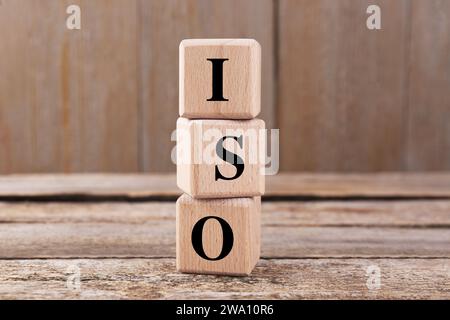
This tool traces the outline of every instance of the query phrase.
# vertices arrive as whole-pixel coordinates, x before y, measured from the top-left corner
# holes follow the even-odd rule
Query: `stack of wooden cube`
[[[260,232],[261,196],[264,192],[264,164],[260,157],[266,153],[262,141],[265,125],[263,121],[255,118],[260,113],[261,91],[261,48],[257,41],[250,39],[191,39],[182,41],[180,45],[179,79],[180,83],[179,110],[180,117],[177,122],[177,185],[185,192],[177,201],[176,229],[177,233],[176,246],[177,270],[190,273],[249,275],[260,258]]]

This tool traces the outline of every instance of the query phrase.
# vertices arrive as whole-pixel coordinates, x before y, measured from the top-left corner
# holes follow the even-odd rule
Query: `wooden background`
[[[183,38],[206,37],[249,37],[257,39],[263,47],[263,118],[271,128],[281,128],[281,169],[315,171],[394,171],[449,170],[450,163],[450,1],[446,0],[338,0],[201,0],[0,0],[0,173],[49,172],[130,172],[175,171],[169,156],[174,143],[169,140],[177,118],[178,98],[178,44]],[[82,11],[82,31],[70,31],[65,28],[66,9],[69,4],[80,4]],[[382,31],[369,31],[365,26],[368,4],[378,4],[382,11]]]

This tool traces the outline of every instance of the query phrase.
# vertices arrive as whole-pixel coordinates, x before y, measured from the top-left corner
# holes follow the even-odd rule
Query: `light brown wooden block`
[[[191,120],[184,118],[179,118],[177,122],[177,183],[179,188],[194,198],[221,198],[259,196],[263,194],[265,189],[264,160],[261,154],[265,154],[265,144],[260,135],[265,126],[263,121],[259,119],[247,120]],[[222,154],[224,150],[229,151],[227,155]]]
[[[190,273],[243,275],[250,275],[260,256],[260,225],[261,197],[246,198],[196,200],[185,194],[178,199],[176,206],[176,262],[178,271]]]
[[[258,42],[252,39],[188,39],[180,42],[179,65],[179,77],[180,81],[179,94],[179,116],[190,118],[239,119],[252,119],[260,113],[261,79],[261,48]],[[220,62],[215,62],[207,59],[228,59]],[[216,82],[213,73],[218,77]],[[215,68],[214,63],[219,63]]]

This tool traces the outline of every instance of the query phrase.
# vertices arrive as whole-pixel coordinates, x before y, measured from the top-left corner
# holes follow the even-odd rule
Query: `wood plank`
[[[293,196],[297,195],[327,197],[389,197],[410,198],[419,197],[448,197],[450,194],[450,174],[445,172],[421,173],[402,173],[342,174],[313,174],[283,173],[272,177],[268,176],[267,183],[266,194],[273,196],[289,195]]]
[[[176,185],[176,178],[174,174],[167,175],[161,174],[72,174],[68,175],[58,174],[34,174],[29,175],[6,175],[0,176],[0,196],[5,197],[16,197],[61,196],[120,196],[137,197],[160,196],[179,196],[181,192]]]
[[[92,171],[133,172],[138,170],[137,127],[137,94],[136,1],[107,0],[89,1],[60,1],[44,0],[38,1],[18,0],[3,2],[0,9],[0,51],[2,55],[0,66],[2,73],[0,80],[0,173],[47,172],[87,172]],[[82,4],[82,21],[81,30],[66,30],[66,7],[71,4]]]
[[[171,161],[170,155],[175,143],[170,141],[171,132],[175,129],[175,122],[178,116],[178,46],[181,40],[188,38],[254,38],[262,45],[262,107],[261,118],[266,121],[267,128],[271,128],[274,124],[274,70],[273,54],[274,50],[273,17],[273,0],[226,1],[212,0],[189,1],[179,0],[162,1],[156,0],[147,1],[139,0],[140,22],[140,71],[141,149],[141,171],[174,171],[175,167]]]
[[[2,55],[0,62],[1,77],[0,77],[0,173],[17,172],[43,171],[53,166],[58,167],[61,171],[65,164],[63,159],[64,153],[56,148],[64,144],[63,129],[66,133],[70,128],[61,127],[64,114],[64,110],[61,106],[62,96],[61,88],[62,56],[64,33],[65,26],[62,13],[58,20],[58,12],[65,13],[63,2],[41,1],[43,2],[19,0],[3,2],[0,8],[0,51]],[[54,28],[59,23],[62,27]],[[54,66],[49,66],[51,61]]]
[[[346,201],[308,202],[288,201],[272,202],[264,201],[262,205],[262,222],[264,226],[288,226],[309,227],[313,226],[328,227],[402,227],[420,228],[435,227],[448,227],[450,223],[450,201],[366,201],[350,202]],[[16,223],[31,224],[39,223],[58,224],[62,223],[71,224],[78,224],[101,223],[138,225],[148,223],[165,221],[170,224],[175,218],[175,202],[140,202],[136,203],[118,202],[96,202],[78,203],[56,202],[47,203],[23,202],[0,202],[0,224]]]
[[[356,198],[450,198],[450,173],[437,172],[435,173],[388,173],[366,174],[320,174],[286,173],[266,177],[266,198],[281,197]],[[6,175],[0,176],[0,197],[5,199],[9,197],[31,199],[35,197],[53,197],[57,196],[74,197],[126,197],[130,198],[165,197],[174,199],[182,193],[176,186],[176,179],[174,174],[72,174],[68,175],[48,174],[33,174],[31,175]]]
[[[449,71],[450,67],[450,1],[436,0],[426,1],[414,0],[410,2],[412,7],[411,38],[411,52],[409,62],[410,70],[409,79],[408,138],[407,142],[408,148],[408,170],[448,170],[450,166],[450,97],[449,93],[450,83]]]
[[[430,228],[436,227],[445,228],[450,228],[450,201],[371,201],[362,201],[350,202],[346,201],[306,202],[291,201],[275,202],[269,202],[265,201],[263,204],[263,224],[266,226],[286,226],[355,227],[365,227]]]
[[[281,0],[279,11],[279,77],[277,100],[279,121],[281,146],[281,170],[329,171],[383,171],[403,170],[405,166],[405,139],[406,124],[404,120],[407,98],[406,79],[409,27],[409,0],[396,1],[382,0],[376,2],[382,9],[382,31],[371,31],[366,28],[366,9],[374,1],[332,0],[308,1]]]
[[[231,277],[204,275],[192,275],[175,273],[175,259],[118,259],[96,260],[53,260],[0,260],[0,299],[202,299],[449,299],[450,259],[393,259],[341,259],[261,260],[250,277]],[[376,266],[380,268],[381,280],[379,290],[367,285],[368,279],[366,271],[369,266]],[[78,266],[80,271],[80,290],[74,290],[67,287],[67,279],[73,272],[73,266]]]
[[[343,202],[330,203],[324,208],[321,203],[295,206],[295,202],[264,205],[262,217],[262,256],[270,258],[345,257],[450,257],[450,230],[449,225],[450,201],[439,201],[419,202],[415,208],[413,201],[405,203],[375,201],[356,205]],[[172,203],[115,203],[93,203],[2,203],[0,212],[0,258],[57,258],[98,257],[175,257],[175,209]],[[397,216],[389,218],[389,214]]]

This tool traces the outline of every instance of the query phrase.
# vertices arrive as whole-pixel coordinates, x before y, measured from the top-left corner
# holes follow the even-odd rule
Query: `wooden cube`
[[[265,140],[262,139],[265,126],[264,121],[259,119],[247,120],[191,120],[184,118],[179,118],[177,122],[177,181],[178,187],[191,196],[198,199],[203,198],[222,198],[259,196],[263,194],[265,189],[264,163],[265,147]]]
[[[176,263],[178,271],[191,273],[242,275],[249,275],[255,266],[260,256],[260,225],[261,197],[247,198],[215,199],[201,200],[194,199],[184,193],[178,200],[176,206]]]
[[[252,39],[190,39],[180,42],[179,89],[179,113],[181,117],[192,118],[237,119],[253,119],[260,113],[261,79],[261,49],[259,43]]]

